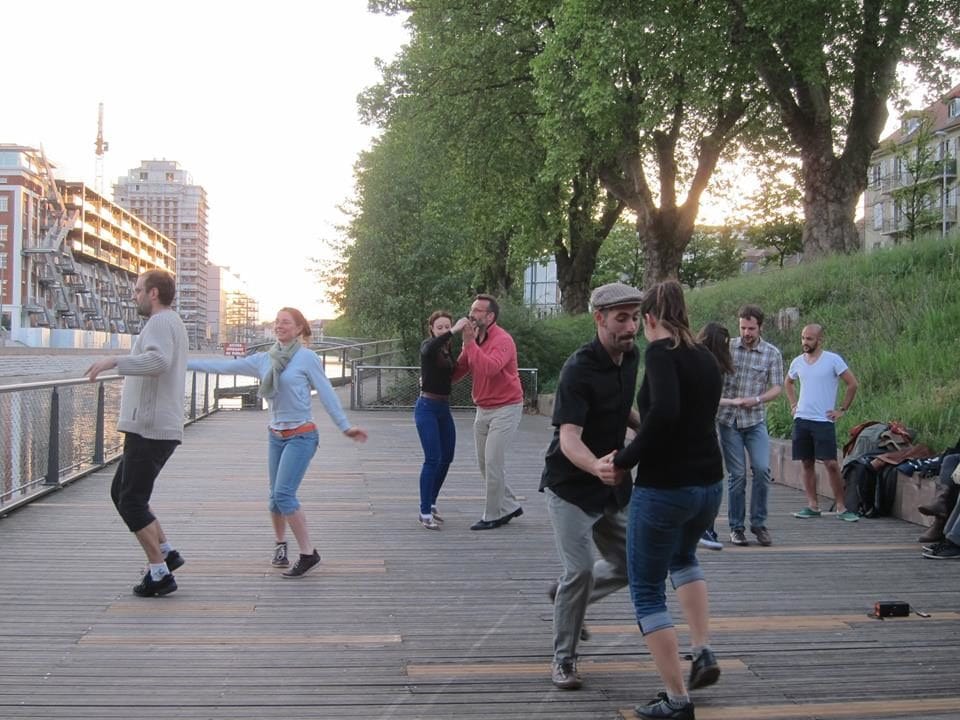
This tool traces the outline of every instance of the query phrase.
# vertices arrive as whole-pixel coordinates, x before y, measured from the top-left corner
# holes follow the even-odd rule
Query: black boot
[[[946,521],[944,518],[935,516],[933,524],[926,529],[916,540],[921,543],[936,543],[944,540],[944,528]]]
[[[942,482],[938,482],[934,496],[930,503],[918,506],[918,511],[924,515],[938,517],[945,519],[950,515],[956,502],[956,491],[958,486],[953,483],[946,484]]]

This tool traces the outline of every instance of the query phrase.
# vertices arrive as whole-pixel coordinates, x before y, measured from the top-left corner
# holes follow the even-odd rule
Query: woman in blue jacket
[[[348,437],[359,443],[367,439],[366,431],[350,424],[316,354],[302,345],[310,339],[311,328],[300,311],[288,306],[278,311],[275,323],[276,343],[267,351],[236,359],[187,361],[189,370],[256,377],[260,379],[259,395],[267,401],[271,416],[268,435],[269,508],[276,541],[272,561],[275,567],[289,567],[282,575],[287,578],[301,577],[320,563],[320,555],[310,539],[305,516],[296,494],[318,445],[319,435],[313,420],[311,406],[311,389],[315,390],[334,424]],[[290,568],[285,535],[288,524],[299,546],[299,560]]]

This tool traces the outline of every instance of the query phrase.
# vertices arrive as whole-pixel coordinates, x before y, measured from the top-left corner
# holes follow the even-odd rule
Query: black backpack
[[[846,508],[868,518],[872,518],[891,515],[896,496],[897,478],[897,467],[887,464],[878,472],[871,467],[869,458],[861,458],[849,464],[844,470],[844,500]]]

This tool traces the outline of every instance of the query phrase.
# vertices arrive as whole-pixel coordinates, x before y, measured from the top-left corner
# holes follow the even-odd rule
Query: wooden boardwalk
[[[416,523],[420,450],[410,413],[354,413],[354,421],[370,429],[371,441],[359,447],[340,437],[320,411],[322,440],[301,494],[323,565],[303,580],[286,580],[268,564],[273,540],[264,508],[266,413],[228,410],[193,425],[157,483],[155,510],[188,563],[176,575],[181,590],[163,599],[138,599],[129,593],[141,571],[141,552],[114,512],[108,497],[111,467],[0,520],[0,718],[277,718],[633,718],[632,707],[661,689],[633,619],[626,591],[610,596],[587,612],[593,638],[582,646],[583,690],[559,691],[549,683],[552,611],[545,592],[559,568],[543,498],[536,490],[549,430],[547,418],[526,415],[508,467],[514,488],[524,497],[525,516],[496,531],[470,532],[481,505],[469,413],[457,415],[458,453],[439,504],[446,523],[442,532],[427,532]],[[960,563],[921,560],[916,525],[888,519],[846,524],[830,516],[804,522],[789,515],[804,502],[799,492],[779,485],[771,492],[773,546],[702,551],[713,607],[714,645],[724,672],[717,686],[694,693],[698,720],[772,720],[776,718],[919,718],[943,720],[960,718]],[[871,621],[866,615],[874,600],[905,600],[933,616]],[[717,529],[727,530],[723,512]]]

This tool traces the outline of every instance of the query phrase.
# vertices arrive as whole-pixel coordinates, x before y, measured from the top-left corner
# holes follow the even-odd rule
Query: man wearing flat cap
[[[631,495],[629,472],[617,476],[616,480],[601,481],[599,469],[605,456],[623,447],[627,427],[639,428],[639,416],[633,408],[639,357],[634,341],[641,322],[641,291],[622,283],[611,283],[594,289],[590,301],[596,325],[596,338],[579,348],[564,363],[557,386],[552,422],[556,429],[546,454],[540,489],[545,495],[563,571],[550,593],[554,600],[554,653],[551,682],[561,689],[578,689],[582,683],[576,667],[577,644],[581,637],[587,605],[627,585],[626,535],[627,517],[625,510]],[[595,545],[602,558],[595,560],[592,549]]]

